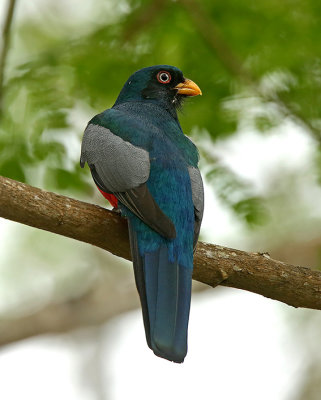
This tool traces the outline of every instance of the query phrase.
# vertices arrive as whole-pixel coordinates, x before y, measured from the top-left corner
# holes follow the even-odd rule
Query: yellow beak
[[[203,95],[198,85],[191,80],[186,78],[184,82],[180,83],[173,88],[176,89],[177,89],[178,93],[182,95],[191,96]]]

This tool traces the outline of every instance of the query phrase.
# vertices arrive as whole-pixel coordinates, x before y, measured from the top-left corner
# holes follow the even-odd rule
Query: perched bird
[[[114,207],[118,208],[128,220],[131,250],[134,268],[135,279],[141,302],[147,343],[156,355],[177,363],[183,362],[187,352],[187,334],[191,295],[191,287],[193,264],[193,253],[198,239],[203,213],[203,187],[202,180],[198,167],[198,150],[189,138],[184,135],[177,116],[177,110],[184,98],[201,94],[201,90],[193,81],[186,79],[178,68],[167,65],[158,65],[141,69],[130,76],[121,91],[113,107],[95,116],[88,124],[83,137],[80,162],[81,167],[88,163],[93,178],[98,188]]]

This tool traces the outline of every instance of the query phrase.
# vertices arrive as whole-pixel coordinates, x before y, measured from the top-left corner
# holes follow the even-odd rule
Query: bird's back
[[[191,182],[188,168],[197,165],[198,153],[195,146],[183,133],[178,121],[157,105],[134,102],[128,102],[108,110],[101,115],[101,123],[106,123],[114,133],[117,129],[117,122],[121,120],[121,131],[122,138],[149,151],[150,159],[150,174],[147,184],[148,188],[159,207],[174,223],[176,230],[176,239],[169,241],[162,237],[123,206],[123,214],[130,218],[139,238],[140,252],[150,251],[163,242],[169,248],[171,260],[177,259],[186,267],[193,268],[193,242],[194,220],[194,207],[192,199],[192,193]],[[128,129],[123,129],[128,119]]]

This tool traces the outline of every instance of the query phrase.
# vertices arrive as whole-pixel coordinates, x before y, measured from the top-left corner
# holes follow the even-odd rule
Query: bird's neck
[[[159,100],[151,99],[138,99],[126,101],[119,102],[118,99],[112,108],[125,107],[130,110],[134,110],[136,113],[143,114],[148,117],[153,118],[153,116],[162,116],[163,119],[174,119],[178,125],[181,130],[181,127],[178,119],[177,112],[175,107]]]
[[[153,99],[150,99],[146,100],[143,101],[147,102],[152,105],[156,108],[159,108],[160,111],[165,111],[170,114],[172,118],[174,118],[177,122],[179,124],[177,113],[177,111],[173,103],[170,101],[163,99],[165,100]]]

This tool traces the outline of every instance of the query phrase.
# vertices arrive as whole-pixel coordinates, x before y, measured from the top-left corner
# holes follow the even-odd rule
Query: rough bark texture
[[[127,226],[126,220],[113,212],[100,207],[42,190],[4,177],[0,177],[0,217],[8,219],[75,239],[100,247],[116,255],[130,260],[130,255]],[[267,253],[250,253],[206,243],[199,242],[195,256],[193,278],[211,286],[222,285],[247,290],[280,301],[292,306],[316,309],[321,309],[321,272],[312,270],[308,268],[291,265],[271,259]]]

